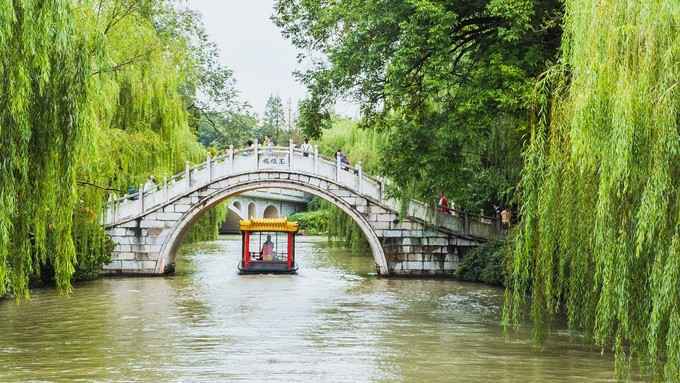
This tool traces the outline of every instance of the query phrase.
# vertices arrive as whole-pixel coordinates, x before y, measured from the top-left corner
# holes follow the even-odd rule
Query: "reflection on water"
[[[338,382],[489,382],[578,382],[611,381],[612,360],[566,336],[552,336],[540,351],[522,336],[506,340],[498,323],[502,293],[500,289],[451,281],[376,278],[372,258],[329,248],[323,238],[301,237],[297,243],[300,271],[297,276],[240,276],[235,273],[240,247],[239,236],[182,248],[175,277],[104,279],[78,286],[71,297],[60,297],[52,290],[36,290],[31,301],[17,305],[12,302],[0,302],[0,382],[45,381],[128,381],[151,382],[167,381]]]

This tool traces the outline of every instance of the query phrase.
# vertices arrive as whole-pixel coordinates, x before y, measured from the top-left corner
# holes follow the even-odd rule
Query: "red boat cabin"
[[[240,221],[240,229],[242,237],[242,256],[239,266],[239,274],[283,273],[292,274],[297,273],[297,266],[295,262],[295,236],[298,230],[298,222],[288,222],[286,218],[279,218],[275,219],[253,219]]]

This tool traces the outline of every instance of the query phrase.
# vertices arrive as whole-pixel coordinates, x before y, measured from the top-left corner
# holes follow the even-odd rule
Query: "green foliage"
[[[350,119],[335,116],[331,122],[333,126],[325,131],[323,135],[318,141],[319,150],[322,155],[330,158],[334,158],[336,152],[339,148],[347,155],[351,163],[354,164],[361,162],[364,170],[369,173],[377,173],[379,166],[379,154],[380,146],[384,136],[378,132],[366,129],[362,129],[358,123]]]
[[[318,141],[319,150],[322,155],[333,158],[339,148],[346,154],[353,165],[361,162],[363,168],[367,173],[378,172],[379,151],[382,135],[378,132],[362,128],[353,120],[336,116],[331,121],[332,127],[325,131]],[[331,241],[337,241],[357,251],[366,251],[369,246],[362,231],[352,218],[335,206],[321,199],[315,198],[308,207],[310,216],[302,216],[303,221],[310,220],[317,233],[326,233]]]
[[[348,97],[361,104],[363,125],[383,132],[379,156],[379,173],[394,179],[396,196],[432,199],[441,191],[446,192],[450,200],[473,211],[510,202],[522,166],[521,151],[528,124],[528,109],[533,81],[557,54],[560,35],[561,0],[414,1],[398,2],[383,0],[343,0],[330,3],[322,0],[277,0],[275,20],[292,42],[304,52],[322,52],[326,58],[298,76],[308,87],[310,97],[301,103],[299,124],[307,136],[318,137],[332,126],[330,108],[337,98]]]
[[[299,223],[300,231],[306,235],[314,235],[327,234],[330,217],[330,210],[313,210],[309,211],[295,213],[289,216],[287,220],[297,222]]]
[[[467,281],[478,282],[482,282],[490,285],[505,286],[507,278],[507,264],[509,244],[505,242],[500,241],[486,244],[473,249],[465,254],[457,272],[458,278]]]
[[[327,234],[330,243],[337,242],[358,252],[364,251],[368,251],[369,247],[368,243],[362,231],[352,218],[339,208],[329,202],[315,196],[310,202],[307,207],[307,211],[290,215],[288,220],[297,221],[300,225],[301,229],[307,234],[315,235],[320,234]]]
[[[110,237],[98,223],[97,214],[89,208],[81,205],[77,210],[74,216],[74,227],[78,228],[74,232],[74,237],[77,257],[77,261],[74,274],[72,278],[75,280],[91,280],[97,278],[103,264],[110,262],[114,244]]]
[[[281,98],[277,95],[270,95],[266,103],[261,127],[258,130],[258,135],[262,141],[264,136],[268,136],[278,145],[287,145],[287,142],[283,142],[281,134],[284,130],[286,126],[285,114],[283,104]]]
[[[183,240],[183,243],[191,243],[216,240],[219,236],[219,230],[220,226],[226,219],[228,212],[228,202],[225,202],[209,210],[194,223],[192,225]]]
[[[244,146],[247,141],[255,138],[257,134],[257,129],[258,121],[257,116],[247,109],[239,111],[219,112],[209,112],[204,114],[199,123],[198,131],[199,141],[206,147],[214,147],[221,150],[227,149],[231,144],[236,148]]]
[[[67,290],[76,263],[72,215],[78,200],[75,191],[77,161],[89,123],[87,114],[88,78],[91,68],[88,49],[84,37],[76,34],[72,9],[66,1],[2,1],[0,5],[0,116],[0,236],[0,296],[7,292],[8,287],[19,297],[27,296],[29,277],[48,261],[54,265],[57,286]]]
[[[197,142],[192,129],[192,105],[210,105],[230,98],[230,70],[216,66],[214,49],[206,41],[200,21],[192,13],[177,10],[172,1],[159,0],[49,1],[0,1],[0,143],[0,264],[0,295],[10,291],[18,297],[27,297],[29,280],[39,275],[44,280],[54,280],[61,291],[69,291],[72,278],[91,278],[108,258],[111,246],[98,221],[110,192],[124,193],[129,186],[140,185],[151,173],[161,178],[175,173],[184,167],[185,161],[203,160],[206,152]]]
[[[329,211],[328,234],[329,241],[337,241],[356,252],[361,252],[365,253],[369,252],[370,247],[362,231],[352,218],[339,208],[325,201],[321,207]]]
[[[674,0],[597,2],[590,0],[570,0],[566,3],[562,61],[547,73],[536,89],[537,117],[526,152],[521,187],[522,221],[513,254],[504,316],[507,321],[519,323],[525,303],[530,302],[532,319],[536,325],[536,337],[540,339],[553,316],[565,310],[570,327],[584,330],[601,348],[614,350],[618,372],[624,377],[634,357],[639,357],[646,370],[658,381],[680,381],[680,176],[680,65],[680,3]]]

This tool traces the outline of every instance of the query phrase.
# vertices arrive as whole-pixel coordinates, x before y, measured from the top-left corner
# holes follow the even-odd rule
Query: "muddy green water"
[[[11,301],[0,302],[0,382],[110,382],[210,382],[233,381],[262,382],[576,382],[611,381],[612,360],[563,332],[552,335],[542,349],[535,348],[522,335],[505,339],[498,321],[503,290],[481,285],[438,280],[381,279],[372,275],[373,265],[371,257],[329,248],[323,238],[301,237],[297,244],[300,273],[295,276],[237,276],[236,267],[240,246],[239,237],[225,237],[221,240],[183,247],[175,277],[103,279],[77,286],[71,297],[60,297],[52,289],[34,291],[32,300],[18,305]]]

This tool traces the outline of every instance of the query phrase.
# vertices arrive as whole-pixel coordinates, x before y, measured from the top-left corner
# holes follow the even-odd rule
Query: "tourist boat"
[[[252,219],[240,221],[240,229],[242,237],[242,257],[238,268],[240,274],[265,274],[269,273],[282,274],[296,274],[297,268],[295,261],[295,236],[298,231],[298,222],[288,222],[286,218],[278,218],[276,219]]]

